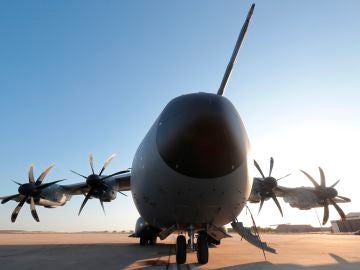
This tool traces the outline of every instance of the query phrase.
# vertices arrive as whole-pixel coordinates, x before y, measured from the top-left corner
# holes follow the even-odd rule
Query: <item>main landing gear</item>
[[[157,241],[157,237],[155,236],[141,236],[140,239],[140,245],[155,245]]]
[[[188,235],[190,236],[189,247],[192,251],[196,250],[197,254],[198,263],[201,264],[207,264],[209,255],[208,250],[208,245],[207,232],[203,231],[198,233],[197,244],[195,245],[192,244],[192,240],[194,235]],[[184,235],[180,235],[177,237],[176,244],[176,260],[177,264],[183,264],[186,262],[187,248],[186,239]],[[193,231],[192,233],[189,234],[193,234]]]
[[[140,236],[140,245],[155,245],[157,241],[157,233],[155,231],[148,229],[150,230],[144,230]]]

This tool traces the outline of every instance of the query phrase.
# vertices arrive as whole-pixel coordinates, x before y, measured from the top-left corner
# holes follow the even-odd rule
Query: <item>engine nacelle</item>
[[[71,195],[66,195],[62,187],[59,185],[55,184],[47,188],[42,191],[40,197],[36,198],[35,196],[34,200],[37,205],[43,206],[47,208],[54,208],[59,206],[63,206],[65,203],[71,199]],[[30,203],[30,200],[27,202]]]
[[[293,197],[285,197],[283,198],[285,202],[290,204],[291,207],[297,208],[301,210],[308,210],[316,207],[320,207],[322,205],[319,205],[318,200],[315,198],[310,197],[305,199]]]
[[[99,195],[99,199],[100,199],[105,202],[109,202],[115,199],[116,199],[117,195],[117,192],[111,189],[107,189],[109,190],[106,190],[100,194]]]

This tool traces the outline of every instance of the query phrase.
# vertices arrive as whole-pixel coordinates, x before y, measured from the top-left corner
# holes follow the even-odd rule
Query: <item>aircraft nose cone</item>
[[[248,140],[246,132],[240,117],[235,108],[230,101],[223,97],[215,94],[198,93],[181,96],[172,100],[165,108],[159,119],[156,140],[159,152],[165,162],[173,169],[185,175],[197,178],[208,178],[219,177],[230,173],[239,167],[246,157],[248,145]]]

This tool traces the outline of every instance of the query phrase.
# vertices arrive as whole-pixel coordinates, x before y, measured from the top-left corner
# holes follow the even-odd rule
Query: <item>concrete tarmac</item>
[[[262,239],[277,250],[278,254],[272,254],[266,253],[267,261],[263,256],[262,251],[252,246],[235,234],[232,238],[223,240],[220,246],[209,249],[209,263],[205,265],[197,265],[196,253],[188,253],[186,265],[175,265],[175,234],[155,246],[139,246],[138,239],[130,238],[125,234],[109,233],[83,233],[79,234],[65,233],[24,233],[10,234],[0,234],[0,270],[8,270],[49,269],[53,270],[74,269],[80,270],[105,269],[188,269],[240,269],[244,270],[255,269],[281,269],[304,270],[313,269],[317,270],[328,269],[360,269],[360,236],[348,235],[314,234],[263,234]]]

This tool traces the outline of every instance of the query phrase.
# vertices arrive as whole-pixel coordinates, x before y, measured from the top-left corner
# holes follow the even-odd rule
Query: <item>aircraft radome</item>
[[[258,234],[255,235],[237,219],[247,202],[260,203],[260,210],[265,200],[273,199],[282,214],[282,210],[277,199],[279,195],[294,208],[307,209],[315,207],[324,207],[324,223],[328,220],[329,204],[334,206],[343,219],[345,216],[337,203],[351,201],[347,198],[339,196],[334,188],[337,183],[326,188],[324,172],[320,169],[321,177],[321,184],[317,183],[311,176],[304,172],[315,187],[289,188],[277,186],[277,179],[271,176],[274,161],[271,157],[269,176],[265,177],[259,165],[255,164],[262,177],[253,179],[249,171],[253,161],[250,155],[250,146],[248,136],[239,114],[233,104],[224,95],[226,86],[231,73],[254,11],[255,3],[249,10],[217,93],[196,93],[179,96],[170,101],[155,121],[137,149],[130,169],[104,175],[105,170],[115,156],[111,154],[99,172],[95,172],[92,154],[89,158],[91,172],[88,176],[72,171],[86,181],[77,184],[67,185],[59,185],[60,180],[42,183],[44,179],[53,166],[48,167],[35,181],[32,164],[29,169],[28,182],[19,186],[17,194],[1,198],[3,204],[11,200],[19,202],[11,217],[13,223],[25,202],[30,204],[31,213],[35,220],[40,221],[34,205],[51,208],[64,205],[74,195],[86,195],[80,208],[79,215],[90,198],[97,198],[105,212],[103,203],[113,201],[120,192],[131,191],[134,202],[140,214],[133,237],[140,237],[140,245],[155,245],[158,237],[163,240],[173,233],[178,233],[176,244],[176,260],[180,265],[186,262],[187,250],[196,251],[199,264],[208,263],[208,244],[220,244],[221,239],[229,236],[223,226],[230,223],[234,230],[252,244],[268,252],[276,252],[273,248],[262,242]]]

